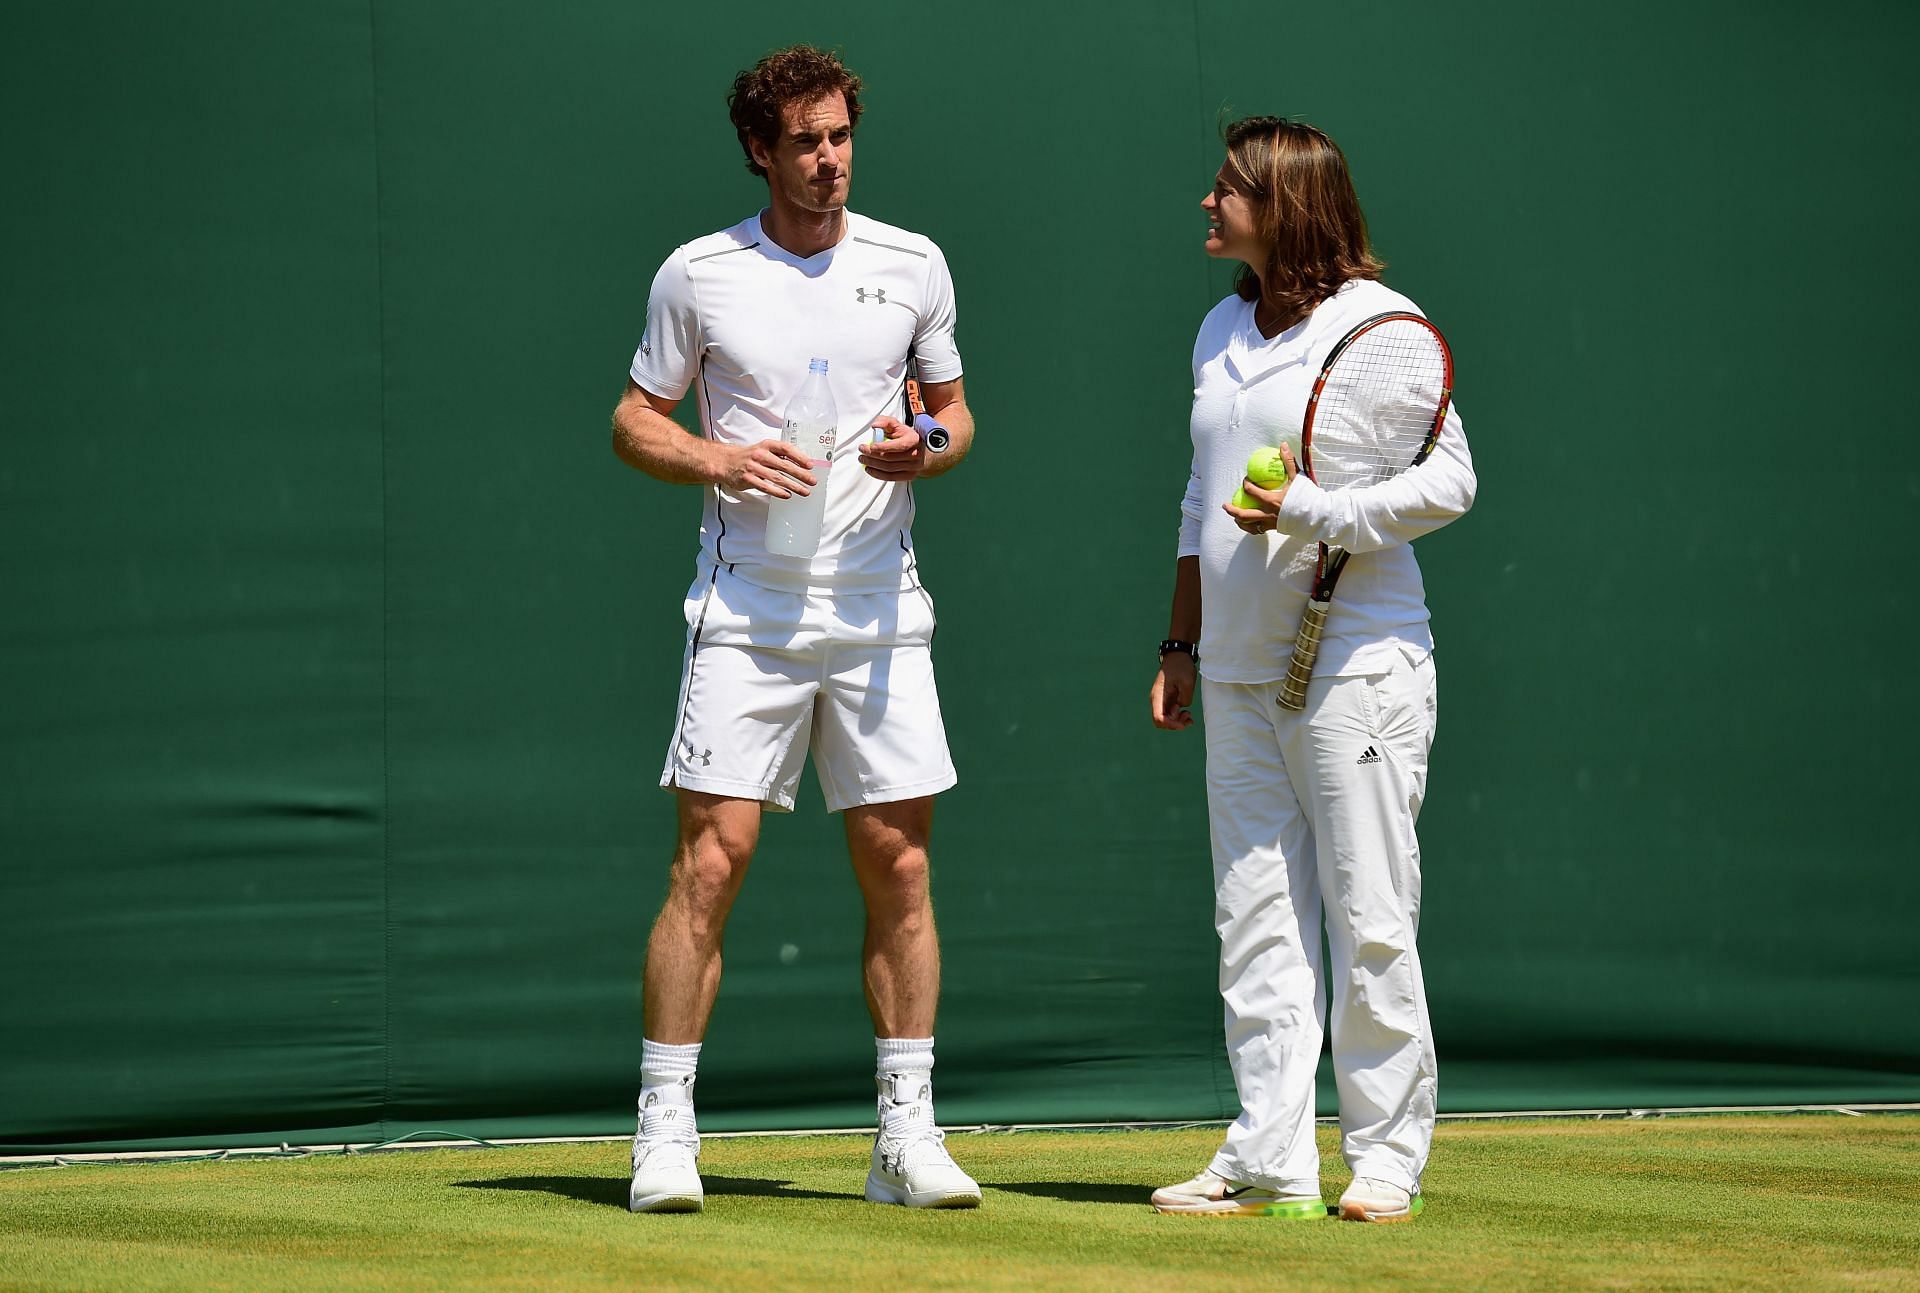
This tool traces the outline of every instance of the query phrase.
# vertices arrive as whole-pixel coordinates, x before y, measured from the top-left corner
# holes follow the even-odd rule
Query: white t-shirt
[[[1423,582],[1410,542],[1467,511],[1477,484],[1457,407],[1451,408],[1428,460],[1386,483],[1328,492],[1303,475],[1289,485],[1275,532],[1249,537],[1221,508],[1239,487],[1251,452],[1285,442],[1298,454],[1307,398],[1327,356],[1341,337],[1362,319],[1390,310],[1420,311],[1411,301],[1374,280],[1351,280],[1296,326],[1269,340],[1256,329],[1253,304],[1233,295],[1217,305],[1202,322],[1193,352],[1192,469],[1183,503],[1178,555],[1199,557],[1202,586],[1201,674],[1216,681],[1263,684],[1286,676],[1293,642],[1313,584],[1320,541],[1353,553],[1336,588],[1314,673],[1317,677],[1388,672],[1397,652],[1423,659],[1433,646]]]
[[[629,370],[634,381],[653,394],[678,401],[696,381],[703,434],[729,444],[749,445],[782,435],[786,406],[804,383],[811,358],[826,358],[838,420],[821,543],[811,559],[772,554],[765,547],[768,496],[709,489],[700,533],[703,559],[730,565],[742,577],[769,587],[857,592],[917,587],[910,528],[914,507],[910,485],[875,480],[861,468],[856,451],[877,415],[902,416],[905,366],[911,350],[925,383],[952,381],[963,373],[954,339],[955,309],[951,279],[943,255],[930,239],[848,212],[844,239],[812,257],[793,256],[764,235],[759,216],[679,247],[658,271],[651,288],[645,333]]]

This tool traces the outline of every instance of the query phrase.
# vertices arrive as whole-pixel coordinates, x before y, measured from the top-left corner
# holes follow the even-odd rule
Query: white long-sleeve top
[[[1419,310],[1409,299],[1373,280],[1351,280],[1295,327],[1267,340],[1255,326],[1253,303],[1231,295],[1210,311],[1200,327],[1193,354],[1192,469],[1182,507],[1178,555],[1199,557],[1202,591],[1201,674],[1219,682],[1263,683],[1284,678],[1312,585],[1321,541],[1352,553],[1333,598],[1314,676],[1387,672],[1399,652],[1421,660],[1434,648],[1423,582],[1410,542],[1468,511],[1477,485],[1457,406],[1450,409],[1429,459],[1388,482],[1340,491],[1323,490],[1302,474],[1288,487],[1274,533],[1247,536],[1221,508],[1240,485],[1253,450],[1286,443],[1298,454],[1306,402],[1326,357],[1341,337],[1362,319],[1390,310]]]

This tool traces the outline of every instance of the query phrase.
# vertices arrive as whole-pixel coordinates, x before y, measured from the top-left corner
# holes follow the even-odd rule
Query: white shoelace
[[[957,1167],[944,1145],[945,1134],[934,1122],[930,1105],[917,1103],[893,1106],[883,1110],[880,1128],[880,1139],[883,1145],[898,1148],[901,1163],[908,1168],[929,1164],[947,1167]]]
[[[678,1150],[687,1154],[690,1160],[697,1159],[699,1148],[697,1127],[692,1105],[662,1102],[645,1110],[640,1119],[639,1133],[634,1142],[633,1161],[637,1171],[642,1160],[653,1153],[665,1150]]]

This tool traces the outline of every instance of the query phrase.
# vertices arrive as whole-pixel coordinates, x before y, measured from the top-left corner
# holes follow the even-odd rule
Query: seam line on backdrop
[[[1203,47],[1203,25],[1201,11],[1202,0],[1193,0],[1191,8],[1194,29],[1193,40],[1195,79],[1195,104],[1202,134],[1200,141],[1199,155],[1203,170],[1209,157],[1211,140],[1206,130],[1206,98]],[[1213,305],[1210,268],[1204,255],[1200,258],[1199,281],[1201,293],[1199,310],[1203,319]],[[1215,122],[1217,134],[1218,114],[1216,109]]]
[[[1202,0],[1193,0],[1190,8],[1193,24],[1193,33],[1195,108],[1201,131],[1198,154],[1203,167],[1208,158],[1209,140],[1206,130],[1206,98],[1203,47]],[[1207,1068],[1216,1101],[1224,1108],[1238,1100],[1237,1088],[1233,1082],[1224,1049],[1218,1042],[1217,1031],[1206,1050],[1210,1057]],[[1199,271],[1200,297],[1198,315],[1203,318],[1212,307],[1211,277],[1206,258],[1201,256]]]
[[[374,250],[377,317],[377,377],[379,406],[381,574],[380,710],[381,822],[380,854],[382,927],[380,990],[381,994],[381,1068],[379,1097],[374,1117],[382,1141],[388,1137],[388,1114],[392,1101],[392,1004],[391,973],[393,938],[391,890],[392,815],[390,717],[391,679],[390,635],[391,603],[388,455],[387,322],[385,308],[383,198],[380,127],[377,19],[378,0],[368,0],[369,80],[374,172]]]

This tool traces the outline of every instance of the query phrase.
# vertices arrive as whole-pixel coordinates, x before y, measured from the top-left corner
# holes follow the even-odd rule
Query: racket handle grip
[[[1289,669],[1278,698],[1281,705],[1296,711],[1304,709],[1308,687],[1317,658],[1330,605],[1328,600],[1310,600],[1297,633]]]
[[[913,419],[913,424],[929,452],[938,453],[944,451],[950,443],[950,431],[927,413],[917,413]]]

